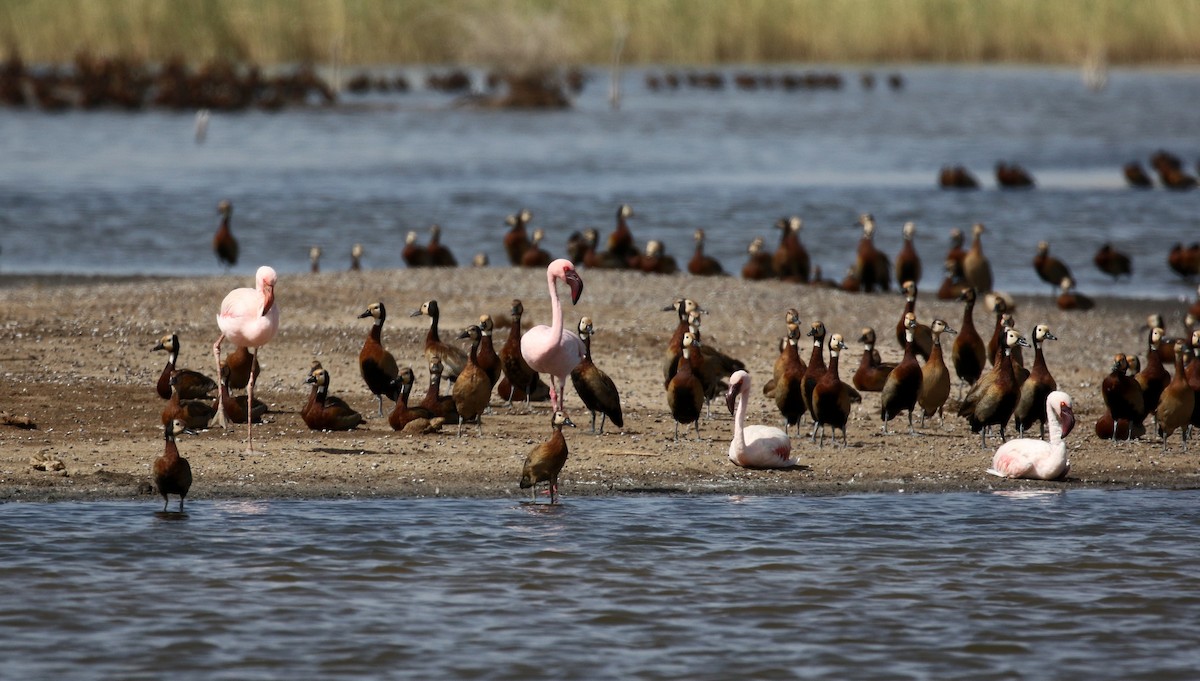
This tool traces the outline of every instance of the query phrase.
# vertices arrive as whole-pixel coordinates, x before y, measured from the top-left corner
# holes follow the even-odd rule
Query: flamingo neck
[[[552,320],[551,331],[554,338],[561,338],[563,329],[562,310],[553,275],[547,272],[547,282],[551,300],[552,314]]]
[[[741,390],[737,396],[736,401],[734,417],[734,434],[732,442],[732,446],[739,454],[743,452],[745,448],[745,442],[744,427],[747,410],[747,390]]]

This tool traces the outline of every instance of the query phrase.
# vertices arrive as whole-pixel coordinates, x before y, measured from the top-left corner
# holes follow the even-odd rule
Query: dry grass
[[[1112,63],[1175,63],[1200,61],[1200,3],[1188,0],[643,0],[197,0],[0,0],[0,36],[32,62],[64,62],[80,49],[157,60],[178,53],[195,62],[216,56],[270,63],[306,61],[330,62],[336,52],[344,64],[379,64],[469,62],[514,65],[534,60],[579,64],[608,62],[615,33],[626,27],[625,61],[636,63],[674,63],[848,61],[1022,62],[1077,63],[1088,53],[1103,51]]]

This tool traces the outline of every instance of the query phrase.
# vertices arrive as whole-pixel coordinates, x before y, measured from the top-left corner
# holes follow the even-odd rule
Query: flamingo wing
[[[1049,454],[1049,445],[1039,440],[1025,439],[1008,441],[999,448],[993,458],[992,466],[987,472],[1001,477],[1018,478],[1037,478],[1036,465],[1039,460]]]

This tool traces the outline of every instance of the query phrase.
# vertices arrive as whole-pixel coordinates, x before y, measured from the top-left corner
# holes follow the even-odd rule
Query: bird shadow
[[[746,470],[765,471],[771,471],[800,472],[811,471],[812,469],[811,465],[801,464],[795,464],[791,466],[781,467],[757,466],[737,466]]]
[[[310,451],[336,455],[343,455],[378,454],[375,452],[359,448],[345,448],[323,447],[316,447]]]
[[[154,515],[156,519],[167,521],[185,521],[188,517],[187,511],[163,511],[156,511]]]

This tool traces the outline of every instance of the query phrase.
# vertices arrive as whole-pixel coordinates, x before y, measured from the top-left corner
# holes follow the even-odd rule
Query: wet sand
[[[1145,354],[1140,326],[1148,312],[1162,312],[1170,325],[1183,317],[1184,303],[1101,298],[1090,312],[1061,312],[1047,297],[1017,297],[1016,326],[1028,336],[1035,323],[1046,322],[1061,340],[1046,344],[1048,368],[1074,400],[1078,425],[1068,440],[1072,470],[1065,482],[1008,481],[985,474],[992,455],[954,412],[958,389],[953,389],[944,426],[932,420],[909,436],[902,417],[881,434],[878,394],[867,394],[850,418],[848,448],[792,437],[796,469],[742,470],[726,459],[733,421],[721,400],[714,401],[697,440],[691,431],[677,443],[662,384],[662,356],[677,317],[661,309],[680,295],[696,299],[709,311],[702,328],[706,342],[744,361],[754,379],[748,423],[779,423],[778,411],[760,392],[775,359],[786,307],[800,309],[804,325],[818,319],[848,340],[841,375],[848,382],[863,348],[854,342],[864,325],[876,327],[885,361],[900,360],[894,329],[904,305],[902,294],[853,294],[783,283],[582,270],[585,289],[578,306],[564,305],[568,329],[585,313],[597,326],[592,355],[620,388],[626,428],[607,427],[603,435],[589,434],[590,416],[569,386],[565,406],[578,428],[565,430],[571,453],[559,483],[562,496],[641,494],[826,494],[1094,487],[1200,487],[1200,446],[1184,455],[1177,434],[1164,454],[1158,442],[1113,443],[1097,439],[1092,428],[1103,410],[1099,387],[1114,352]],[[371,324],[357,317],[371,301],[384,301],[390,313],[383,333],[385,347],[417,373],[416,395],[422,394],[427,376],[421,349],[429,318],[407,316],[427,299],[439,300],[443,341],[486,313],[503,320],[514,297],[524,300],[527,323],[550,323],[544,271],[491,268],[479,270],[403,270],[282,275],[276,291],[282,314],[281,332],[260,355],[263,371],[254,395],[271,405],[266,423],[255,427],[256,455],[245,455],[245,425],[180,438],[179,447],[196,476],[189,499],[410,497],[429,496],[498,497],[526,495],[517,484],[524,456],[550,433],[548,402],[510,408],[494,397],[480,437],[473,426],[416,437],[392,432],[358,373],[357,355]],[[161,335],[175,332],[182,342],[179,366],[216,376],[211,350],[220,300],[232,287],[253,285],[249,273],[201,278],[118,278],[12,275],[0,277],[0,372],[4,386],[0,412],[36,423],[36,430],[0,425],[0,500],[156,499],[149,468],[162,451],[161,400],[153,389],[167,355],[150,351]],[[331,392],[372,418],[353,432],[312,432],[298,415],[310,392],[304,382],[312,359],[319,359],[332,374]],[[962,304],[934,300],[932,281],[916,309],[925,324],[937,316],[960,328]],[[978,308],[974,322],[985,339],[991,336],[992,315]],[[36,470],[36,460],[62,461],[63,470]],[[507,328],[496,329],[497,347],[507,338]]]

